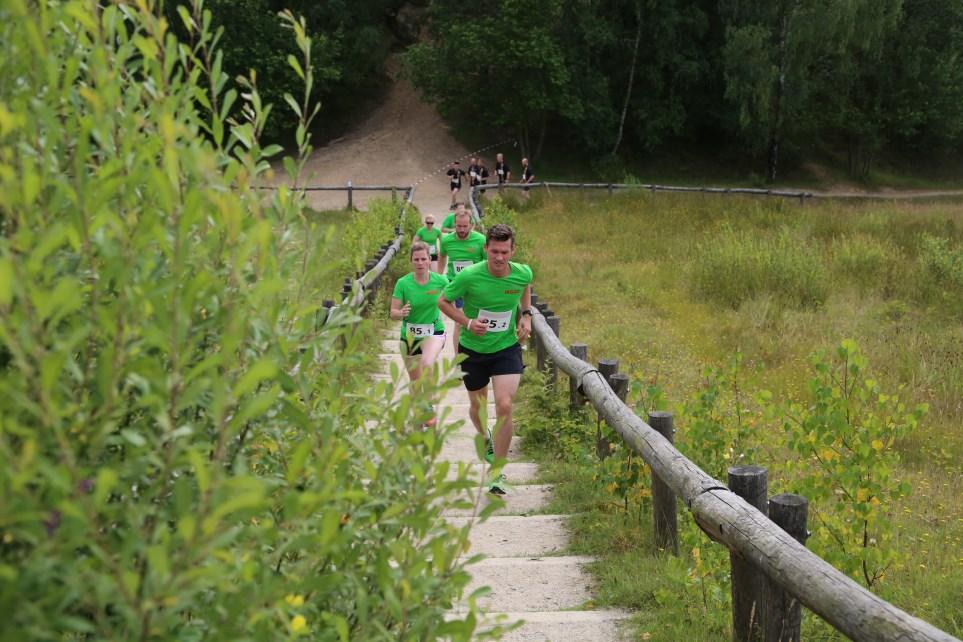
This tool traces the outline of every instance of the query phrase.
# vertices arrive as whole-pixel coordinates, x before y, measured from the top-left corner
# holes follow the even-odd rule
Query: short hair
[[[471,216],[471,214],[468,210],[464,210],[455,214],[455,220],[457,221],[459,217],[466,216]]]
[[[414,253],[418,251],[423,251],[427,253],[430,259],[430,251],[428,245],[422,241],[416,241],[412,243],[410,250],[409,259],[413,258]]]
[[[451,211],[455,211],[456,210],[460,207],[464,208],[466,203],[459,201],[452,204],[451,209],[452,207]]]
[[[486,245],[491,241],[511,241],[512,247],[515,245],[515,234],[511,227],[505,224],[497,224],[488,228],[486,235]]]

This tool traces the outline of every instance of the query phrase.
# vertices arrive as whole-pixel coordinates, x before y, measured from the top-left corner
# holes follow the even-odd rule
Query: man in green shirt
[[[440,273],[438,269],[438,242],[442,235],[441,231],[435,226],[435,220],[433,215],[428,214],[425,218],[423,227],[419,228],[415,234],[413,241],[423,241],[428,247],[430,259],[430,271]]]
[[[465,206],[463,202],[457,202],[452,205],[448,214],[444,219],[442,223],[442,228],[441,230],[443,234],[448,234],[454,232],[454,222],[457,215],[462,212],[466,211]]]
[[[458,351],[466,357],[461,366],[470,400],[470,417],[477,431],[488,437],[489,447],[495,458],[507,457],[513,433],[512,406],[523,368],[520,343],[531,334],[531,287],[533,272],[529,266],[509,261],[514,253],[514,232],[508,225],[498,224],[488,229],[484,248],[488,260],[462,270],[445,288],[438,302],[438,307],[459,326],[464,326],[467,332],[461,334]],[[493,387],[497,421],[494,440],[481,424],[479,413],[481,404],[487,403],[488,383]],[[490,493],[505,495],[505,475],[500,475],[490,483]],[[463,308],[456,307],[453,301],[460,298],[465,302]]]
[[[470,215],[462,208],[455,216],[455,232],[442,237],[440,243],[439,273],[446,274],[450,281],[461,271],[485,259],[485,236],[478,232],[473,230]],[[460,338],[460,326],[456,325],[454,333],[455,346]],[[459,298],[453,301],[456,307],[461,308],[463,301]]]

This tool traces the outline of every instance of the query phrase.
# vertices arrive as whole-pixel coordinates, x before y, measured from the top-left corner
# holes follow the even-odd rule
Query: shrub
[[[919,247],[919,262],[926,276],[942,286],[963,287],[963,248],[951,247],[948,239],[934,236],[924,233],[920,236]]]
[[[770,294],[785,305],[806,308],[818,307],[824,303],[828,295],[827,274],[815,248],[798,240],[785,231],[774,237],[762,236],[750,233],[738,233],[726,226],[722,232],[705,237],[697,246],[693,263],[692,278],[695,291],[708,299],[733,308],[764,293]]]
[[[245,120],[228,124],[209,105],[228,105],[227,79],[200,54],[214,36],[195,23],[190,43],[177,43],[148,3],[92,5],[14,1],[1,8],[7,50],[0,65],[0,207],[5,223],[0,241],[0,353],[8,353],[0,377],[0,639],[275,640],[307,635],[316,640],[471,638],[475,609],[447,624],[443,617],[468,581],[459,556],[467,542],[467,529],[444,525],[439,513],[465,481],[447,481],[447,465],[436,465],[443,433],[408,431],[422,416],[410,397],[367,381],[369,333],[331,325],[315,327],[317,276],[329,267],[329,248],[312,242],[297,193],[282,188],[268,198],[252,189],[275,149],[257,143],[267,115],[251,78],[242,82]],[[287,16],[303,55],[310,52],[302,23]]]
[[[834,241],[831,252],[834,260],[843,273],[859,284],[885,283],[891,280],[892,272],[902,260],[901,251],[890,240],[881,240],[867,235],[857,234],[852,236],[845,236]]]

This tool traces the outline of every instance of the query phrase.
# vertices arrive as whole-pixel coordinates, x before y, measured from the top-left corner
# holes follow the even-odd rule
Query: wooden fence
[[[410,186],[372,185],[354,185],[350,179],[345,186],[314,186],[290,187],[291,191],[308,192],[331,191],[343,191],[347,193],[347,200],[346,209],[353,209],[354,205],[353,200],[353,195],[355,191],[376,191],[391,192],[392,196],[392,200],[396,200],[398,192],[406,194],[406,200],[409,192],[413,191],[414,187]],[[269,190],[276,190],[277,186],[261,186],[260,189]]]
[[[557,386],[558,369],[569,377],[570,404],[577,407],[587,400],[633,451],[642,457],[652,470],[653,525],[656,545],[678,556],[677,509],[679,498],[706,535],[730,549],[734,641],[799,642],[802,604],[856,642],[961,642],[957,638],[907,613],[872,593],[805,547],[807,510],[807,499],[792,493],[768,497],[766,468],[758,466],[739,466],[728,469],[728,485],[713,478],[675,448],[672,413],[652,412],[646,422],[624,403],[629,386],[629,377],[618,373],[618,361],[602,359],[596,367],[585,361],[588,346],[576,343],[567,348],[560,341],[560,318],[534,293],[533,342],[538,369],[546,373],[552,385]],[[713,188],[675,188],[666,186],[548,183],[501,185],[513,189],[538,186],[603,189],[641,188],[650,190],[745,194],[807,199],[811,193]],[[483,215],[475,197],[476,191],[497,189],[495,185],[472,188],[468,201],[477,219]],[[609,450],[601,438],[597,448],[600,454]]]
[[[407,209],[412,202],[415,187],[396,187],[391,189],[405,192],[401,203],[398,223],[394,228],[395,236],[384,243],[371,259],[366,262],[364,272],[356,272],[354,276],[345,277],[341,293],[341,301],[325,300],[317,313],[315,327],[330,323],[335,323],[353,316],[368,302],[373,301],[381,284],[382,278],[390,262],[400,250],[404,240],[403,221]]]

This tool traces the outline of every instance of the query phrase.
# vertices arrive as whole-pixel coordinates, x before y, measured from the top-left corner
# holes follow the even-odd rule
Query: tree
[[[481,115],[496,128],[507,130],[517,135],[525,154],[537,157],[551,116],[558,115],[570,119],[579,119],[583,107],[573,87],[575,80],[566,60],[564,48],[554,29],[562,14],[563,0],[549,0],[538,4],[519,0],[502,0],[491,10],[469,21],[446,2],[433,2],[430,12],[432,40],[411,47],[406,56],[409,70],[415,84],[447,114]]]
[[[781,150],[786,143],[795,144],[818,128],[818,106],[810,101],[814,88],[812,67],[835,54],[875,51],[896,23],[903,0],[779,0],[768,4],[745,0],[720,0],[720,13],[726,25],[723,65],[726,83],[725,98],[736,108],[743,138],[753,151],[764,151],[767,157],[766,176],[772,182],[778,177]]]

